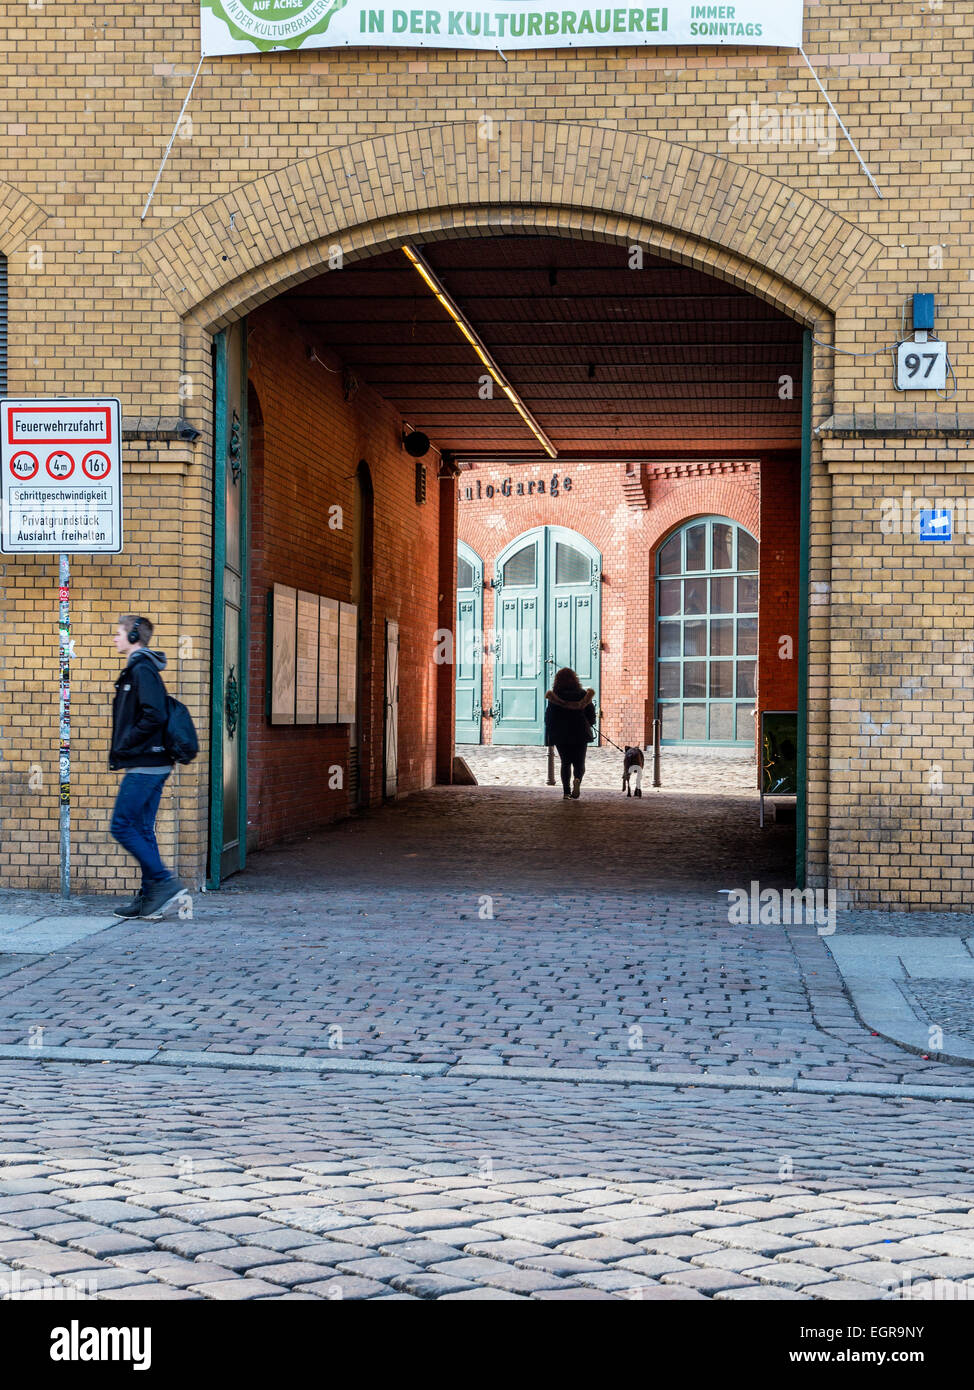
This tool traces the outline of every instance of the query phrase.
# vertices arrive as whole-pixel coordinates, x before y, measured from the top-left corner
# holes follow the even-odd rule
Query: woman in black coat
[[[545,728],[545,746],[555,746],[561,759],[561,776],[564,798],[578,799],[585,768],[586,749],[593,736],[596,714],[594,703],[594,689],[581,687],[577,674],[571,668],[562,668],[555,676],[552,689],[546,693]]]

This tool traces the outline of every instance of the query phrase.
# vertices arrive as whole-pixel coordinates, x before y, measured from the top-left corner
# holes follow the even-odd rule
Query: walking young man
[[[138,860],[142,875],[141,887],[133,899],[117,908],[114,915],[127,918],[158,918],[166,907],[186,891],[183,883],[163,864],[155,835],[155,820],[165,782],[174,762],[164,746],[163,736],[167,720],[166,690],[159,674],[167,665],[165,653],[148,650],[154,627],[147,618],[124,614],[120,619],[113,640],[117,652],[128,660],[115,685],[112,739],[108,766],[123,772],[111,823],[111,836]]]

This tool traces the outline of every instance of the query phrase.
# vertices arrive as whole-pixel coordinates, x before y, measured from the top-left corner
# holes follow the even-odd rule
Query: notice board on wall
[[[798,790],[798,711],[763,711],[761,713],[762,781],[761,790],[767,795],[796,795]]]
[[[798,746],[798,711],[763,711],[760,717],[761,767],[759,824],[763,829],[765,821],[765,796],[797,796],[799,791]]]
[[[296,649],[296,695],[295,722],[299,724],[317,723],[318,708],[319,652],[319,595],[299,590],[297,598]]]
[[[318,724],[335,724],[339,722],[338,684],[339,680],[339,601],[321,595],[319,599]]]
[[[272,724],[350,724],[356,718],[358,623],[357,605],[275,583],[268,603],[269,631],[268,715]]]
[[[270,719],[272,724],[293,724],[295,720],[295,672],[297,595],[296,590],[287,586],[275,584],[272,591],[271,612],[271,632],[269,644],[271,655],[270,694]]]

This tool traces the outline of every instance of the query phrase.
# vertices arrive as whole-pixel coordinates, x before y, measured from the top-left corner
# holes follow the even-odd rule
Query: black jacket
[[[596,721],[596,711],[593,703],[595,692],[593,688],[583,689],[577,687],[577,698],[571,699],[562,698],[549,690],[546,695],[545,726],[545,746],[557,745],[576,746],[585,744],[591,739],[591,731]]]
[[[160,675],[167,663],[165,653],[140,647],[130,655],[128,662],[115,684],[115,694],[113,702],[113,728],[109,764],[112,769],[148,766],[169,766],[174,761],[163,746],[163,736],[168,714],[166,690]]]

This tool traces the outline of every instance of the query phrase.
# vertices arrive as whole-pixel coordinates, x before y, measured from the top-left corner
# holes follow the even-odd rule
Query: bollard
[[[655,789],[661,787],[661,772],[660,765],[661,743],[661,720],[656,718],[653,722],[653,785]]]
[[[553,746],[549,746],[547,750],[547,785],[551,786],[555,785],[554,755],[555,751]]]

